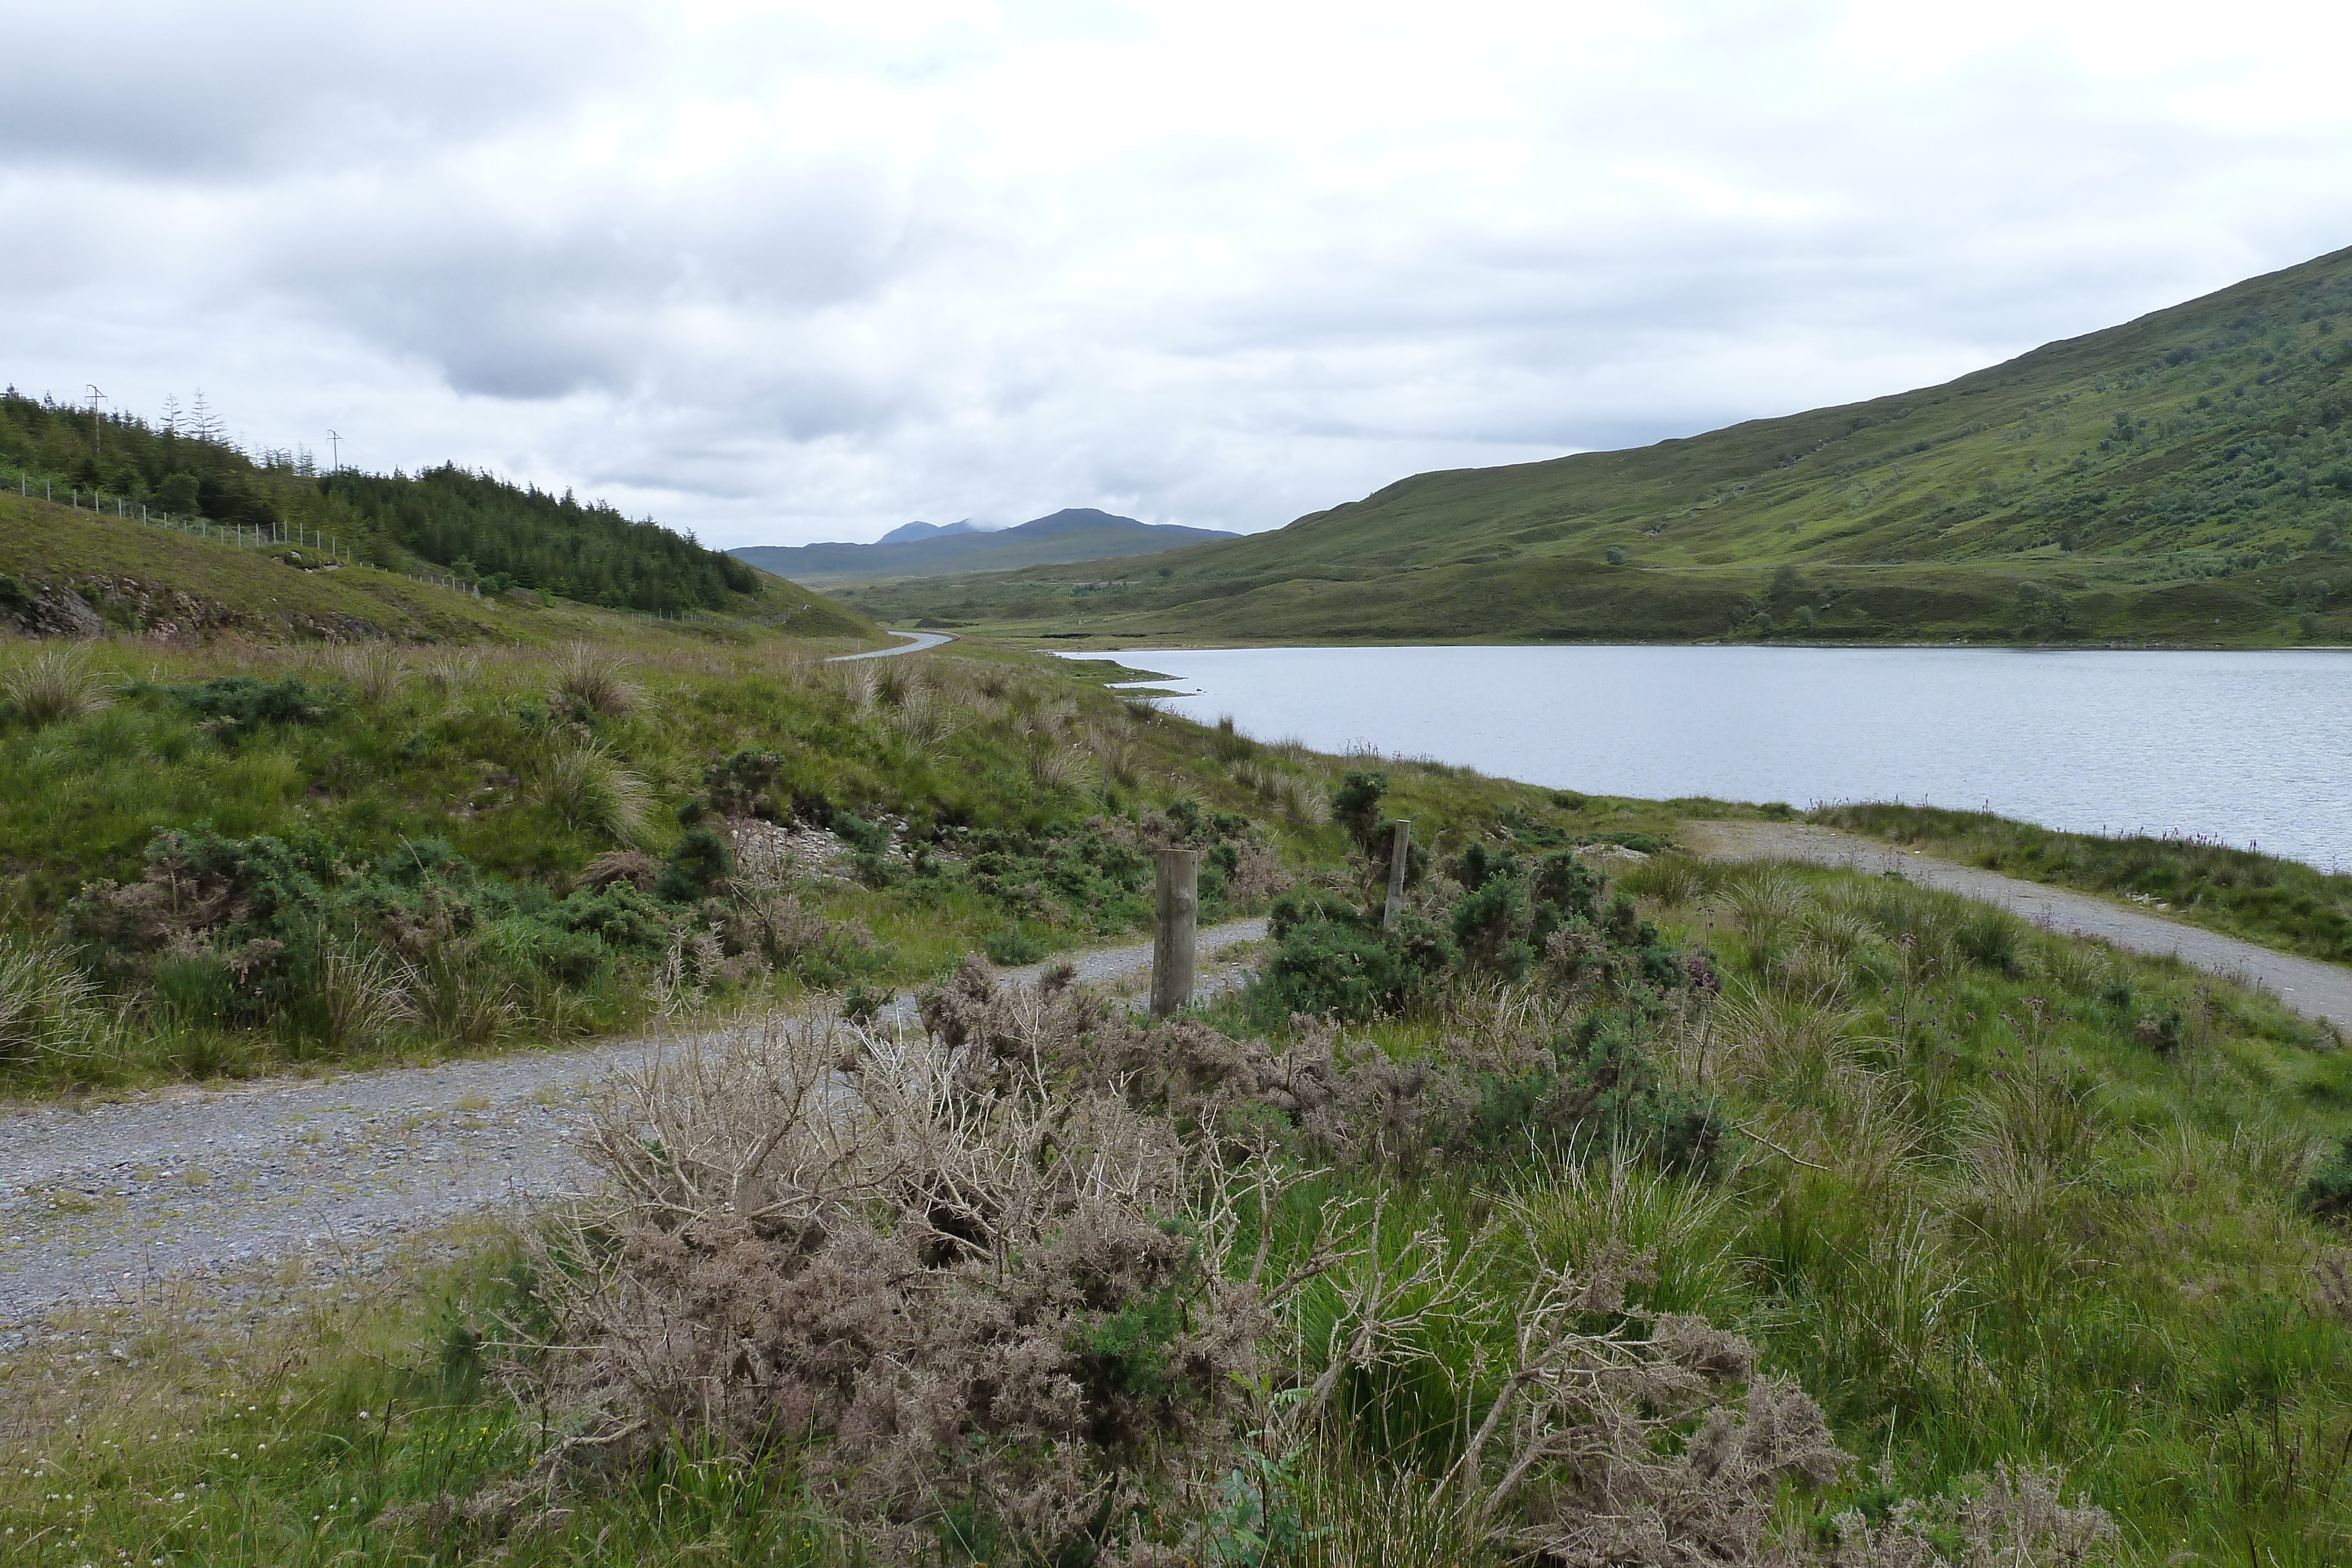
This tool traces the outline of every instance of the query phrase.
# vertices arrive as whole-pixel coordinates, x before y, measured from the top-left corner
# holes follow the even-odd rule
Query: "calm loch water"
[[[2327,650],[2250,653],[1574,646],[1127,651],[1123,663],[1169,673],[1186,695],[1167,706],[1204,722],[1230,714],[1243,731],[1263,739],[1298,738],[1318,748],[1431,758],[1556,788],[1655,798],[1693,795],[1801,805],[1868,798],[1987,810],[2068,830],[2201,835],[2337,869],[2352,869],[2352,652]]]

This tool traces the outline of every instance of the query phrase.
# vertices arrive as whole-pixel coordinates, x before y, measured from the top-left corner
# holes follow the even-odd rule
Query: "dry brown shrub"
[[[769,1025],[682,1047],[614,1086],[588,1142],[610,1191],[584,1206],[569,1242],[586,1260],[558,1302],[561,1389],[585,1426],[568,1453],[625,1462],[679,1436],[744,1455],[799,1443],[814,1486],[885,1561],[919,1556],[949,1511],[973,1511],[1019,1555],[1048,1558],[1087,1542],[1192,1472],[1219,1442],[1265,1322],[1253,1288],[1223,1280],[1189,1232],[1197,1219],[1188,1159],[1169,1124],[1106,1096],[998,1095],[974,1089],[958,1052],[934,1043]]]
[[[2315,1261],[2313,1300],[2315,1307],[2320,1313],[2339,1322],[2352,1324],[2352,1250],[2333,1247],[2323,1249]]]
[[[1829,1568],[1950,1568],[1950,1562],[1937,1549],[1928,1531],[1959,1538],[1963,1568],[2084,1568],[2113,1560],[2121,1532],[2105,1511],[2080,1497],[2072,1507],[2063,1502],[2063,1471],[2001,1463],[1968,1501],[1904,1500],[1883,1525],[1873,1527],[1858,1511],[1841,1515],[1833,1521],[1834,1543],[1812,1560]]]
[[[1491,1233],[1456,1246],[1435,1226],[1415,1233],[1402,1248],[1380,1244],[1377,1212],[1370,1242],[1334,1264],[1331,1279],[1339,1311],[1321,1308],[1319,1343],[1303,1318],[1286,1322],[1304,1357],[1298,1397],[1278,1418],[1297,1427],[1332,1419],[1339,1392],[1360,1371],[1381,1367],[1408,1376],[1435,1357],[1424,1327],[1446,1320],[1484,1322],[1506,1352],[1476,1377],[1495,1389],[1454,1463],[1433,1480],[1428,1507],[1452,1515],[1462,1536],[1490,1541],[1514,1557],[1587,1568],[1638,1563],[1763,1564],[1782,1481],[1825,1484],[1846,1464],[1815,1404],[1790,1381],[1757,1375],[1757,1353],[1749,1342],[1689,1315],[1645,1313],[1627,1301],[1627,1288],[1649,1277],[1643,1260],[1612,1248],[1594,1253],[1580,1270],[1542,1268],[1522,1289],[1509,1290],[1496,1277]]]
[[[876,940],[863,922],[833,920],[801,904],[793,896],[771,887],[741,890],[731,903],[711,906],[708,915],[726,956],[756,955],[768,965],[782,970],[815,956],[839,963],[873,948]]]
[[[579,874],[579,886],[600,892],[618,883],[625,883],[641,892],[648,890],[658,878],[662,870],[662,862],[640,850],[624,849],[604,852],[591,860]]]
[[[1460,1070],[1450,1063],[1393,1062],[1369,1044],[1351,1050],[1335,1029],[1312,1019],[1295,1019],[1294,1042],[1278,1053],[1261,1040],[1234,1040],[1193,1019],[1146,1023],[1091,991],[1050,984],[1037,988],[999,988],[983,964],[970,959],[951,981],[921,999],[920,1020],[944,1049],[954,1051],[973,1084],[1002,1092],[1028,1082],[1066,1085],[1085,1093],[1123,1096],[1138,1109],[1163,1114],[1236,1156],[1286,1146],[1318,1160],[1414,1167],[1465,1143],[1477,1097]]]

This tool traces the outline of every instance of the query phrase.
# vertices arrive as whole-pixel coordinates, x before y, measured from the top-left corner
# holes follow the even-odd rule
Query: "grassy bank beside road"
[[[823,644],[763,637],[727,643],[603,615],[604,640],[544,646],[243,645],[0,644],[0,967],[20,1003],[0,1025],[0,1084],[19,1092],[473,1051],[633,1028],[660,1011],[937,979],[970,952],[1016,964],[1147,928],[1151,845],[1186,842],[1205,851],[1204,916],[1256,912],[1292,877],[1340,854],[1325,804],[1341,761],[1189,724],[1113,693],[1056,661],[946,650],[868,663],[825,664]],[[1566,797],[1430,765],[1396,765],[1393,786],[1428,839],[1447,842],[1506,820],[1540,825],[1556,838],[1664,835],[1680,807]]]
[[[1155,1449],[1091,1438],[1066,1473],[1002,1437],[1003,1410],[924,1362],[905,1389],[954,1411],[964,1443],[892,1451],[894,1491],[869,1498],[842,1464],[875,1443],[824,1414],[763,1428],[761,1384],[720,1369],[730,1421],[635,1429],[650,1392],[578,1394],[602,1276],[521,1232],[474,1238],[464,1260],[393,1276],[380,1294],[257,1295],[247,1326],[94,1319],[0,1367],[0,1514],[21,1561],[259,1563],[1068,1562],[1071,1545],[1171,1563],[1497,1564],[1609,1522],[1549,1443],[1616,1478],[1616,1512],[1684,1541],[1731,1528],[1805,1564],[2334,1564],[2352,1526],[2352,1276],[2328,1162],[2352,1124],[2347,1063],[2267,999],[2164,963],[2116,956],[1944,894],[1853,873],[1652,860],[1616,883],[1638,904],[1510,981],[1477,937],[1541,881],[1503,864],[1520,841],[1493,833],[1425,882],[1416,908],[1454,910],[1463,964],[1361,1025],[1252,1027],[1248,999],[1149,1034],[1068,996],[993,999],[959,987],[929,1017],[973,1056],[1022,1062],[1041,1102],[957,1099],[955,1125],[979,1155],[1033,1103],[1065,1119],[1052,1151],[1103,1129],[1197,1162],[1163,1228],[1086,1214],[1087,1246],[1167,1249],[1162,1298],[1089,1271],[1040,1333],[1023,1291],[1037,1262],[1003,1254],[1008,1284],[937,1261],[932,1288],[966,1312],[927,1317],[916,1349],[1003,1366],[995,1333],[1070,1375],[1073,1400],[1162,1424]],[[809,1258],[725,1233],[700,1278],[740,1291],[686,1292],[662,1271],[662,1246],[709,1247],[688,1224],[594,1252],[601,1267],[695,1326],[730,1313],[761,1354],[798,1358],[804,1315],[768,1323],[753,1280],[813,1310],[839,1378],[870,1376],[855,1347],[883,1328],[825,1260],[887,1200],[843,1199]],[[618,1104],[609,1156],[646,1170],[716,1113],[677,1082]],[[1018,1515],[979,1485],[1013,1473],[1055,1497],[1122,1478],[1120,1510]],[[1618,1397],[1546,1383],[1543,1354],[1609,1373]],[[1261,1319],[1232,1317],[1255,1281],[1297,1279]],[[790,1072],[790,1042],[751,1043],[738,1065]],[[1701,1432],[1747,1463],[1685,1468]],[[1326,1051],[1340,1092],[1307,1109]],[[1229,1416],[1215,1436],[1188,1423],[1188,1408]],[[868,1059],[868,1095],[887,1097],[887,1065]],[[1519,1460],[1547,1486],[1505,1490]],[[1121,1099],[1087,1097],[1107,1071]]]
[[[1810,812],[1808,820],[2021,878],[2131,899],[2186,921],[2284,951],[2352,965],[2352,875],[2315,869],[2302,862],[2192,839],[2143,835],[2107,837],[2059,831],[1985,813],[1860,802]]]

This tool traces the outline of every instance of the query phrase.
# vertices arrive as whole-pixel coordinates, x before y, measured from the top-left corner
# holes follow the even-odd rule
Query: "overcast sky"
[[[2352,243],[2352,6],[2263,4],[1735,5],[1115,3],[815,5],[265,5],[10,6],[0,130],[0,381],[146,413],[199,390],[248,445],[310,446],[373,469],[456,461],[650,513],[723,545],[871,538],[908,519],[1013,521],[1071,505],[1203,526],[1260,530],[1417,472],[1619,445],[1920,385]]]

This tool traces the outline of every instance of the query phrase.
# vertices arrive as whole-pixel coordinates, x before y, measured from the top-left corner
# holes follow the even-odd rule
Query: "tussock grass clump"
[[[341,683],[365,706],[378,710],[386,706],[406,683],[410,674],[407,663],[397,649],[380,641],[340,645],[319,662],[326,677]]]
[[[629,661],[617,652],[585,643],[574,643],[562,650],[555,665],[555,696],[572,700],[586,711],[610,719],[625,716],[636,708],[640,695],[637,686],[628,678]]]
[[[542,760],[537,783],[540,800],[567,824],[604,840],[625,845],[635,844],[641,836],[652,804],[652,792],[644,779],[615,758],[600,740],[580,739],[556,745]]]
[[[92,714],[109,706],[111,684],[78,649],[38,653],[0,677],[0,692],[4,692],[19,717],[36,728]]]
[[[1039,790],[1047,794],[1063,790],[1084,790],[1091,787],[1097,776],[1095,760],[1082,748],[1076,746],[1056,746],[1048,741],[1037,745],[1030,753],[1030,776]]]
[[[480,675],[484,661],[478,652],[467,649],[450,649],[438,653],[424,663],[422,674],[425,684],[436,695],[445,695],[466,687]]]
[[[513,983],[462,943],[440,946],[417,962],[404,967],[395,978],[403,1009],[438,1040],[461,1048],[478,1048],[492,1044],[511,1031],[518,1019]],[[355,1012],[365,1006],[355,997],[352,1005]],[[383,1005],[383,1017],[390,1016],[389,1007]]]
[[[331,1054],[352,1054],[378,1047],[396,1026],[415,1018],[415,1010],[393,965],[379,952],[355,953],[330,947],[320,955],[310,998],[319,1043]]]
[[[92,1051],[106,1032],[107,1020],[97,1006],[97,988],[73,967],[69,955],[56,946],[36,939],[0,936],[0,1062],[26,1063],[47,1058],[72,1058]]]

